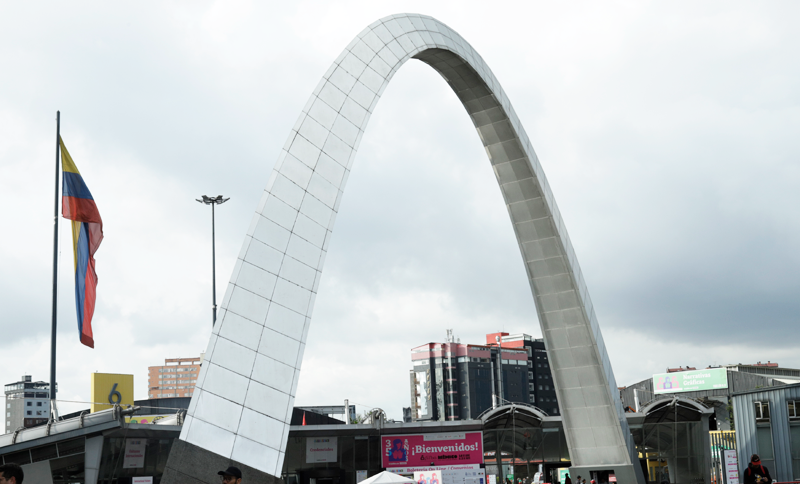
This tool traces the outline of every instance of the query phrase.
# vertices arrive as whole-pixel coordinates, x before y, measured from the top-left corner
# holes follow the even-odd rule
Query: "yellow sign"
[[[134,384],[133,386],[134,375],[97,373],[91,373],[91,413],[114,407],[113,404],[119,404],[123,406],[133,405],[134,401],[133,392]]]

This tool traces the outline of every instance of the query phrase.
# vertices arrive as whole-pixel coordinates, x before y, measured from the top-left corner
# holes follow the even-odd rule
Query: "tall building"
[[[49,421],[50,409],[49,395],[50,383],[41,381],[33,382],[31,375],[23,375],[21,381],[5,385],[6,409],[6,418],[5,433],[13,432],[21,427],[29,427]]]
[[[455,343],[450,333],[446,343],[429,343],[412,349],[411,354],[413,368],[410,372],[411,416],[413,420],[453,420],[474,419],[497,403],[514,402],[534,404],[553,416],[559,414],[553,383],[543,341],[523,334],[510,336],[506,333],[487,334],[487,344],[481,345]]]
[[[550,364],[543,339],[537,339],[522,333],[510,335],[506,333],[487,334],[487,344],[494,343],[499,338],[503,348],[510,348],[525,349],[528,355],[527,385],[529,394],[529,402],[551,415],[560,415]]]
[[[148,394],[150,399],[182,397],[191,397],[193,393],[204,355],[202,353],[200,357],[165,359],[165,364],[162,366],[149,366],[148,385]]]

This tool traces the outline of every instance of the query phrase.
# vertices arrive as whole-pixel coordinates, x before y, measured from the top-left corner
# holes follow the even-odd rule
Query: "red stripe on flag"
[[[62,216],[67,219],[72,220],[90,223],[103,224],[100,215],[94,200],[63,196],[62,199]]]
[[[93,257],[90,256],[85,278],[84,311],[83,318],[82,331],[80,335],[80,339],[81,343],[91,348],[94,348],[93,332],[91,324],[95,307],[96,295],[97,278],[95,270],[95,262]],[[90,246],[91,244],[91,235],[90,237]]]

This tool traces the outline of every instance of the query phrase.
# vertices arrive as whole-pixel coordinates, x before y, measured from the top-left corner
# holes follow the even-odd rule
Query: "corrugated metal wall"
[[[756,432],[755,402],[769,402],[770,412],[770,422],[775,460],[775,469],[770,469],[771,476],[776,481],[791,481],[800,476],[792,476],[791,450],[787,406],[787,400],[800,400],[800,385],[792,385],[758,392],[732,396],[740,474],[743,473],[752,454],[761,454],[758,448]]]
[[[678,394],[682,397],[691,398],[700,398],[710,396],[726,396],[732,393],[746,391],[762,387],[781,386],[785,384],[772,378],[747,373],[732,371],[727,371],[728,388],[724,389],[690,392],[682,392]],[[664,394],[654,395],[652,377],[627,387],[620,392],[624,408],[629,406],[635,409],[634,396],[634,389],[638,389],[640,407],[652,399],[665,397],[670,398],[676,394]]]

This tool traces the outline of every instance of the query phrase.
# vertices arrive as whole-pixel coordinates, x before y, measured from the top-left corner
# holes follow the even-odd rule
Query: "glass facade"
[[[140,476],[153,476],[153,483],[158,484],[163,473],[172,443],[174,439],[168,438],[146,438],[138,439],[146,442],[145,447],[143,468],[125,468],[123,459],[127,438],[106,438],[103,447],[98,480],[98,484],[109,484],[121,482]]]
[[[711,478],[712,458],[709,431],[709,416],[713,414],[713,410],[702,404],[688,399],[661,399],[647,405],[640,411],[645,415],[643,419],[635,423],[631,422],[631,433],[638,452],[639,458],[646,462],[646,480],[651,483],[695,484],[708,482]]]
[[[381,463],[380,440],[379,435],[337,435],[337,456],[335,462],[328,462],[308,463],[306,452],[306,439],[311,437],[290,435],[287,444],[287,451],[281,476],[287,484],[310,484],[314,482],[318,484],[352,484],[356,482],[356,471],[367,471],[367,475],[371,476],[382,471]]]
[[[646,459],[648,472],[646,477],[648,482],[659,483],[667,482],[678,483],[698,483],[703,482],[707,467],[704,454],[708,430],[707,425],[697,420],[697,422],[676,422],[646,423],[639,426],[632,426],[631,431],[634,437],[640,457]]]
[[[510,477],[515,483],[518,478],[528,483],[538,470],[539,463],[545,465],[546,482],[558,482],[557,468],[569,466],[569,454],[563,429],[559,428],[547,428],[522,426],[495,430],[484,430],[484,446],[486,471],[487,475],[492,474],[497,475],[497,482],[503,482]]]

